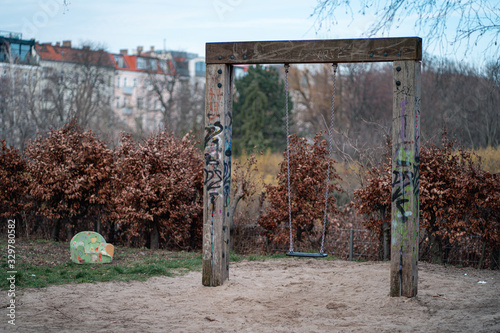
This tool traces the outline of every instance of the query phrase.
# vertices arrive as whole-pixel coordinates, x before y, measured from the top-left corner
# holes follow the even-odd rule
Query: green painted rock
[[[70,246],[71,261],[79,264],[84,263],[110,263],[112,260],[114,252],[114,246],[110,244],[107,244],[103,236],[93,231],[84,231],[77,234],[71,239]]]

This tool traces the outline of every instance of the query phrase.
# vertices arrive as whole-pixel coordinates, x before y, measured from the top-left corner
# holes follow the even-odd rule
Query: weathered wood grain
[[[396,61],[393,65],[393,126],[392,140],[393,144],[392,175],[392,192],[391,229],[392,233],[391,252],[390,296],[400,296],[413,297],[417,295],[418,287],[419,198],[420,169],[420,61]]]
[[[422,60],[422,39],[417,37],[407,37],[403,38],[382,38],[360,39],[316,40],[270,41],[211,43],[206,43],[206,64],[253,64],[296,63],[342,63],[365,62],[385,62],[405,60]]]
[[[229,247],[228,243],[229,231],[226,215],[229,202],[229,193],[231,173],[231,145],[232,107],[232,92],[231,88],[232,82],[232,65],[217,64],[215,65],[207,65],[206,72],[205,115],[205,129],[204,152],[205,159],[204,172],[204,188],[203,259],[202,283],[206,286],[220,286],[228,277],[228,267]]]

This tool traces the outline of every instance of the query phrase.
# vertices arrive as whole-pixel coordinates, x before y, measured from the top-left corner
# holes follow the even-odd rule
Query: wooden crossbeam
[[[239,42],[206,43],[206,64],[256,64],[311,63],[342,63],[365,62],[387,62],[407,60],[422,60],[422,39],[418,37],[406,37],[404,38],[380,38],[358,39],[322,40],[267,41]]]

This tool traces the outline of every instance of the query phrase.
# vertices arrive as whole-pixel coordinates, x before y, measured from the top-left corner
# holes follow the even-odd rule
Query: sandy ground
[[[421,263],[419,270],[419,295],[414,298],[389,298],[389,263],[331,261],[297,258],[262,262],[243,262],[231,264],[230,279],[222,287],[210,288],[201,286],[201,272],[194,272],[178,277],[156,277],[143,282],[85,284],[57,286],[37,290],[27,289],[17,298],[16,327],[9,326],[5,314],[0,325],[0,331],[31,332],[500,332],[500,271],[453,268]]]

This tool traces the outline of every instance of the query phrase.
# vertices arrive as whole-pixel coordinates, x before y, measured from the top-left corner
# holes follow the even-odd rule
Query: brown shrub
[[[161,132],[150,136],[140,143],[135,142],[131,136],[127,135],[122,137],[121,144],[116,153],[116,167],[115,186],[118,194],[113,198],[116,209],[114,216],[117,223],[117,230],[121,232],[121,236],[136,245],[154,248],[162,247],[176,249],[187,249],[198,248],[202,241],[203,212],[202,208],[203,194],[203,160],[191,141],[186,137],[180,140],[165,132]]]

